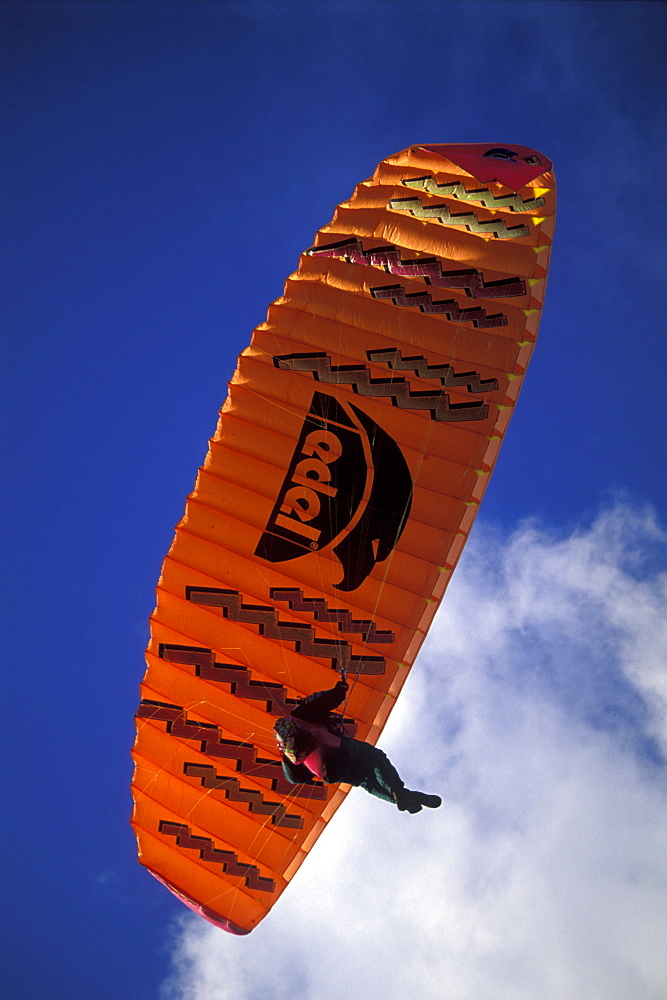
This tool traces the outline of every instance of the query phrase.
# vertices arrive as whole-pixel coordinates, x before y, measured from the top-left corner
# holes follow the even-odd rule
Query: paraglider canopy
[[[348,791],[347,786],[286,782],[273,730],[305,694],[328,689],[339,672],[351,682],[340,726],[363,742],[376,743],[436,612],[479,508],[520,390],[536,337],[553,231],[555,193],[550,161],[528,147],[499,144],[414,146],[386,159],[319,232],[241,357],[206,458],[161,571],[137,722],[133,819],[142,863],[187,905],[224,930],[244,934],[256,926],[284,890]]]

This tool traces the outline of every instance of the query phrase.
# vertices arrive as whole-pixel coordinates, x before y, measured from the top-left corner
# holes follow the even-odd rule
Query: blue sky
[[[14,1000],[152,1000],[162,995],[183,1000],[279,1000],[297,987],[308,1000],[402,995],[416,980],[422,996],[452,1000],[551,997],[656,1000],[664,988],[665,809],[665,459],[664,204],[665,4],[659,3],[484,2],[129,2],[1,3],[4,237],[2,306],[5,503],[5,771],[3,980]],[[442,793],[444,808],[407,828],[377,802],[352,794],[275,912],[247,940],[232,940],[190,917],[137,863],[129,822],[133,722],[156,577],[215,424],[237,356],[317,230],[381,158],[416,142],[527,143],[553,159],[560,197],[551,273],[538,347],[482,511],[433,633],[382,740],[403,770]]]

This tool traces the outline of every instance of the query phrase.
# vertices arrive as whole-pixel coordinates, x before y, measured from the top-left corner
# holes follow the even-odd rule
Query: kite
[[[550,160],[528,147],[471,145],[414,145],[382,161],[319,232],[239,359],[214,437],[161,570],[137,716],[132,820],[142,864],[191,909],[228,932],[250,932],[279,898],[349,790],[347,786],[287,783],[272,728],[306,693],[331,687],[339,672],[351,680],[341,724],[358,739],[376,743],[436,613],[478,511],[520,391],[538,331],[554,225],[555,183]]]

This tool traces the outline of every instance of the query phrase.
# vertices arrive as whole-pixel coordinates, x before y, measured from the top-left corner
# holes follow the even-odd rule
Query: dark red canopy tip
[[[159,881],[175,895],[183,903],[190,909],[202,917],[215,926],[229,933],[240,936],[249,934],[250,930],[242,928],[225,918],[217,914],[203,904],[199,904],[194,901],[168,881],[155,873],[151,872],[154,876]]]
[[[421,148],[446,158],[483,183],[496,181],[516,192],[522,187],[552,168],[552,162],[545,156],[532,148],[521,145],[496,143],[482,144],[446,144],[426,145]]]

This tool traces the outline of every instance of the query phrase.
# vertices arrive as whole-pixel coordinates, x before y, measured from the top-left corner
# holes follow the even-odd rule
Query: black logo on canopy
[[[330,546],[342,565],[344,577],[334,586],[343,591],[356,591],[377,564],[386,559],[396,545],[409,515],[412,496],[412,481],[406,461],[394,440],[361,410],[351,403],[342,403],[325,393],[316,392],[275,505],[254,554],[272,563],[298,558]]]

